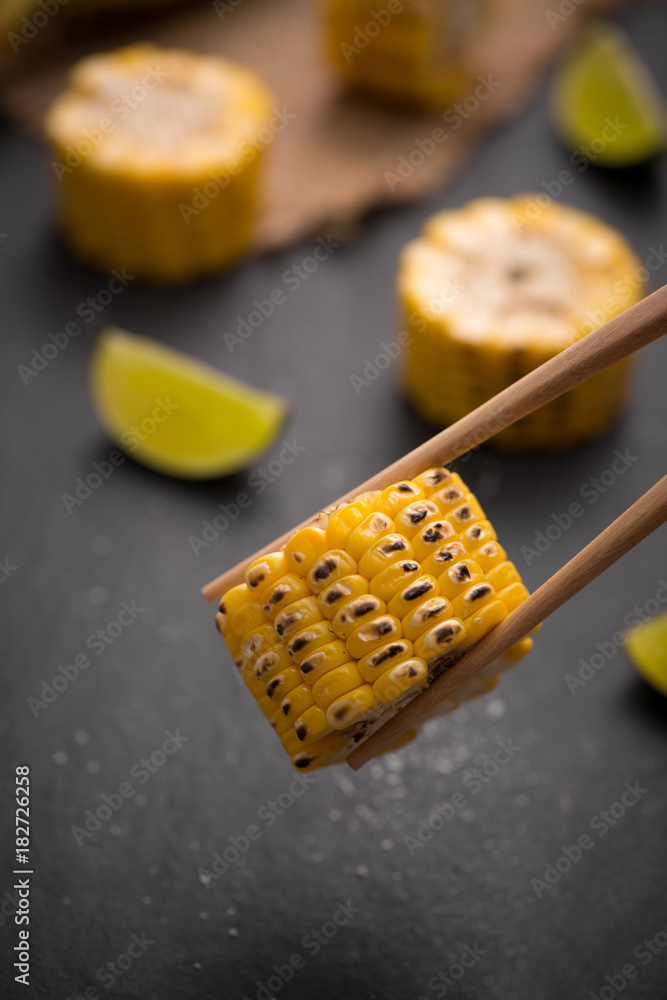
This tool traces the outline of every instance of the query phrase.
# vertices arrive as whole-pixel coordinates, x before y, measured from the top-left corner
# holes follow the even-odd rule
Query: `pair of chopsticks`
[[[518,420],[662,336],[667,329],[667,285],[592,332],[455,423],[337,500],[332,508],[365,491],[380,490],[400,480],[412,478],[428,467],[447,464]],[[347,757],[347,763],[355,770],[383,751],[477,673],[503,653],[667,520],[667,475],[527,599],[522,604],[403,709],[359,744]],[[246,569],[257,557],[281,548],[296,530],[313,522],[311,517],[202,588],[207,600],[219,599],[227,590],[243,581]]]

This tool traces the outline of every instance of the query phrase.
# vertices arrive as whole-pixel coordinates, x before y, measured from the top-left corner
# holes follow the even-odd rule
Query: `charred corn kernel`
[[[231,621],[234,615],[242,608],[254,602],[254,596],[244,583],[233,588],[225,594],[219,603],[218,611],[224,615]]]
[[[422,569],[427,572],[437,577],[447,569],[451,567],[467,555],[464,545],[460,541],[455,540],[440,547],[434,552],[426,557],[422,562]]]
[[[442,466],[427,470],[416,477],[414,481],[422,490],[425,497],[429,497],[450,485],[458,485],[463,489],[463,483],[459,475],[450,471],[446,467]]]
[[[176,283],[219,270],[245,255],[251,249],[256,212],[258,169],[264,156],[261,135],[269,126],[275,102],[256,72],[216,56],[139,44],[82,59],[70,72],[68,88],[51,104],[44,127],[51,147],[65,235],[73,250],[87,262],[108,271],[115,269],[149,281]],[[198,210],[192,194],[213,184],[216,193]],[[71,149],[79,150],[75,166],[71,167]],[[141,98],[128,102],[127,95],[138,93]]]
[[[386,603],[373,595],[368,594],[350,601],[338,610],[331,622],[332,627],[337,636],[342,639],[346,638],[359,626],[386,612]]]
[[[485,197],[456,210],[439,213],[427,222],[421,237],[404,247],[399,270],[398,291],[401,307],[401,327],[412,335],[405,356],[404,378],[407,395],[423,416],[442,426],[453,422],[641,299],[645,293],[645,269],[621,235],[592,216],[554,201],[542,206],[543,197],[526,193],[507,200]],[[555,449],[569,447],[608,430],[626,404],[633,359],[623,360],[497,434],[492,440],[496,446],[508,449]],[[462,290],[451,295],[452,286]]]
[[[374,542],[395,530],[395,525],[392,519],[385,514],[376,511],[369,515],[351,534],[348,539],[347,550],[355,559],[359,560]]]
[[[402,627],[404,637],[414,642],[417,638],[440,621],[453,617],[452,604],[444,597],[435,597],[424,601],[402,618]]]
[[[371,685],[362,685],[333,702],[327,709],[327,720],[333,729],[344,729],[358,721],[375,707],[377,701]]]
[[[472,3],[466,0],[423,0],[404,5],[390,0],[328,0],[328,43],[331,60],[347,86],[367,91],[387,101],[420,109],[442,109],[474,91],[477,71],[471,57],[472,43],[485,19],[486,4]]]
[[[286,649],[283,645],[276,645],[255,660],[253,667],[254,672],[257,679],[265,684],[273,676],[279,671],[287,668],[293,666],[293,662]]]
[[[271,583],[258,594],[258,601],[266,615],[270,618],[274,618],[279,611],[298,600],[310,596],[310,591],[305,580],[294,573],[289,573],[275,581]]]
[[[388,704],[402,697],[405,692],[419,685],[425,685],[428,677],[428,669],[426,664],[422,659],[413,658],[405,661],[388,671],[376,680],[372,686],[375,697],[383,704]]]
[[[280,704],[285,696],[302,682],[302,677],[298,669],[294,665],[272,676],[266,685],[266,695],[274,702]]]
[[[311,567],[307,577],[308,585],[314,593],[319,593],[337,580],[357,573],[357,563],[345,550],[329,550]]]
[[[293,724],[298,717],[307,709],[314,704],[314,698],[312,692],[312,688],[303,682],[284,697],[280,705],[280,710],[285,717]]]
[[[415,558],[422,561],[446,544],[447,540],[455,538],[456,534],[451,524],[443,519],[437,519],[425,525],[412,539]]]
[[[243,641],[241,647],[241,652],[245,659],[246,665],[250,666],[255,662],[258,657],[273,647],[278,643],[279,638],[274,628],[270,625],[262,625],[249,634]]]
[[[267,615],[260,606],[254,603],[249,603],[234,614],[230,619],[231,627],[236,634],[240,636],[245,636],[249,633],[257,629],[261,626],[270,624]]]
[[[397,533],[391,533],[379,539],[371,545],[359,561],[359,573],[369,579],[375,576],[389,565],[400,560],[411,560],[414,552],[412,545],[405,537]]]
[[[454,509],[448,512],[446,516],[454,528],[457,533],[467,526],[485,519],[485,515],[476,499],[469,493],[463,503],[458,506]]]
[[[489,602],[478,608],[465,619],[467,634],[461,648],[466,649],[472,647],[488,632],[507,617],[507,608],[499,599],[491,599]],[[456,597],[455,602],[462,599]]]
[[[382,646],[360,659],[358,663],[359,672],[364,680],[372,683],[382,674],[396,665],[413,656],[413,643],[405,638]]]
[[[343,695],[363,685],[364,681],[356,663],[352,661],[348,661],[334,668],[319,678],[313,686],[313,695],[317,704],[323,708],[327,708],[331,703]]]
[[[496,591],[500,591],[511,584],[520,582],[520,576],[514,564],[508,561],[504,561],[488,570],[486,573],[486,579],[492,585]]]
[[[426,574],[413,581],[405,588],[393,597],[389,603],[388,608],[389,613],[401,619],[424,601],[439,595],[440,589],[438,582],[433,576]]]
[[[457,646],[461,646],[465,640],[467,632],[465,624],[458,619],[452,618],[438,624],[419,637],[414,644],[414,650],[417,657],[425,660],[428,665]]]
[[[322,620],[322,613],[316,598],[311,595],[290,604],[276,616],[274,623],[276,631],[283,641],[289,640],[297,632]]]
[[[377,617],[368,623],[361,626],[351,633],[346,640],[346,647],[351,658],[359,660],[382,645],[402,637],[402,629],[400,620],[394,616],[386,614]]]
[[[301,663],[320,647],[334,640],[335,635],[328,620],[322,619],[313,625],[303,629],[295,634],[289,641],[287,645],[288,653],[297,664]]]
[[[387,602],[400,590],[419,576],[421,569],[419,562],[412,560],[406,560],[392,563],[371,579],[369,585],[370,593]]]
[[[473,583],[483,580],[484,574],[476,562],[469,558],[465,558],[443,570],[438,577],[441,593],[451,600],[459,594],[470,588]]]
[[[516,582],[504,588],[497,593],[498,598],[504,603],[510,613],[518,607],[528,597],[528,591],[522,583]]]
[[[284,554],[280,552],[266,554],[251,564],[246,572],[245,581],[249,591],[259,594],[267,587],[275,582],[288,572],[288,568]]]
[[[318,648],[299,664],[299,669],[302,676],[309,684],[315,685],[318,679],[336,667],[346,662],[349,658],[345,644],[342,640],[336,639]]]
[[[265,685],[258,680],[252,669],[244,669],[242,672],[242,676],[249,690],[250,690],[257,700],[262,699],[266,694],[266,690]]]
[[[337,733],[333,732],[305,748],[301,743],[301,750],[292,757],[292,763],[297,769],[307,772],[325,766],[339,756],[346,746],[346,740]]]
[[[288,723],[288,729],[284,733],[280,734],[281,742],[287,754],[291,757],[302,752],[304,748],[302,743],[297,736],[294,727]]]
[[[477,613],[480,608],[496,599],[494,588],[487,582],[483,581],[475,584],[472,587],[452,598],[451,603],[452,604],[453,616],[461,619],[467,622],[468,617]]]
[[[393,519],[407,506],[424,497],[422,489],[411,481],[404,481],[388,487],[380,492],[374,503],[374,509]]]
[[[322,708],[317,705],[313,705],[304,711],[294,724],[294,730],[299,741],[306,746],[322,738],[333,730],[327,719],[326,713]]]
[[[470,526],[460,533],[460,539],[469,552],[474,552],[485,543],[492,541],[497,541],[496,533],[491,524],[488,520],[484,520],[476,524]]]
[[[420,499],[403,508],[394,518],[397,528],[402,535],[410,540],[427,525],[432,522],[440,519],[441,515],[439,507],[432,500]]]
[[[350,576],[342,578],[325,588],[318,596],[318,604],[325,617],[331,619],[340,607],[349,600],[363,595],[368,592],[369,581],[356,573]]]
[[[296,532],[284,547],[284,555],[290,570],[301,576],[305,576],[316,561],[327,549],[326,533],[324,529],[311,525]]]
[[[473,551],[472,555],[474,559],[486,575],[487,580],[495,587],[498,585],[488,577],[489,571],[501,565],[507,558],[506,552],[497,541],[488,541]]]
[[[466,493],[463,487],[455,483],[448,483],[444,488],[432,494],[431,499],[437,504],[443,515],[447,514],[460,505],[465,499]]]
[[[371,511],[371,505],[363,501],[355,501],[331,513],[326,530],[326,538],[328,547],[332,549],[346,549],[350,534],[367,518]]]

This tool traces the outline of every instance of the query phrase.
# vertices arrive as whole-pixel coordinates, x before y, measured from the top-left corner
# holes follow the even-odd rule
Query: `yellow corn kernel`
[[[292,757],[292,764],[301,771],[308,772],[324,766],[340,755],[348,743],[345,737],[335,731],[304,748],[301,744],[301,750]]]
[[[379,496],[380,491],[365,491],[355,497],[355,501],[358,501],[366,503],[372,508],[376,498]]]
[[[402,628],[400,620],[394,616],[388,614],[377,617],[369,623],[361,626],[351,633],[346,640],[346,647],[351,658],[359,660],[380,646],[398,639],[402,638]]]
[[[487,520],[483,520],[478,523],[469,526],[459,533],[459,537],[469,552],[474,552],[485,543],[492,541],[497,541],[497,535],[491,523]]]
[[[417,657],[425,660],[428,665],[436,660],[443,654],[463,644],[468,633],[465,624],[458,619],[453,618],[438,624],[418,638],[414,644],[414,650]]]
[[[346,549],[349,538],[353,531],[367,518],[371,511],[371,505],[363,501],[355,500],[354,502],[346,505],[339,509],[332,512],[326,530],[327,547],[331,549]]]
[[[334,640],[335,635],[328,620],[322,619],[313,625],[303,629],[295,634],[289,641],[287,645],[287,650],[289,654],[296,663],[300,664],[320,647]]]
[[[528,591],[522,583],[518,582],[509,585],[497,593],[497,598],[504,603],[510,613],[522,604],[528,596]]]
[[[470,615],[475,615],[479,609],[496,600],[496,595],[493,587],[487,581],[482,581],[475,584],[467,590],[453,597],[451,600],[453,616],[459,618],[467,623],[467,620]]]
[[[302,598],[306,598],[310,595],[310,591],[304,579],[293,572],[286,575],[271,583],[259,593],[257,599],[259,604],[269,618],[274,618],[278,612],[292,603]]]
[[[359,687],[333,702],[327,709],[327,720],[333,729],[344,729],[358,721],[376,706],[377,700],[370,684]]]
[[[462,649],[467,649],[473,646],[494,627],[505,619],[508,613],[504,604],[499,600],[493,599],[465,619],[467,634],[466,638],[462,644]]]
[[[432,500],[420,499],[404,507],[394,518],[397,529],[403,536],[410,540],[432,522],[437,521],[441,518],[439,507]]]
[[[342,578],[325,588],[317,597],[319,607],[326,618],[331,619],[340,607],[349,600],[368,593],[369,581],[356,573],[350,576]]]
[[[242,668],[245,664],[245,657],[242,653],[241,648],[242,643],[240,638],[230,632],[229,634],[225,636],[225,641],[229,651],[231,654],[237,667]]]
[[[463,559],[446,569],[438,576],[438,580],[442,594],[451,600],[459,594],[470,588],[472,584],[483,580],[484,576],[478,564],[471,559]]]
[[[313,564],[307,576],[308,585],[314,593],[319,593],[337,580],[357,573],[357,563],[345,550],[329,550]]]
[[[256,699],[258,705],[263,714],[271,721],[276,712],[276,704],[264,694],[264,695]]]
[[[395,525],[392,519],[383,513],[373,512],[350,534],[346,548],[352,557],[359,560],[376,540],[394,531]]]
[[[386,644],[361,658],[358,663],[359,672],[364,680],[372,683],[381,675],[399,663],[413,657],[413,642],[404,639]]]
[[[317,680],[312,689],[315,700],[320,707],[326,708],[336,699],[362,685],[364,680],[355,662],[349,661],[338,666],[326,673]]]
[[[234,615],[230,617],[230,623],[233,630],[237,635],[245,638],[251,632],[257,630],[260,626],[270,624],[267,616],[261,607],[257,604],[253,602],[246,605],[237,611]]]
[[[257,679],[265,683],[275,674],[279,671],[293,666],[293,663],[285,647],[281,644],[275,646],[256,659],[252,668]]]
[[[423,601],[438,596],[440,592],[440,587],[438,582],[433,576],[425,574],[413,581],[405,588],[391,599],[388,605],[388,611],[397,617],[402,618],[417,607]]]
[[[514,564],[509,561],[505,561],[487,571],[486,578],[496,591],[500,591],[512,584],[517,582],[521,582],[521,578]]]
[[[294,730],[298,739],[301,743],[305,747],[322,738],[333,730],[327,719],[326,712],[318,705],[313,705],[305,710],[294,723]]]
[[[322,619],[322,613],[316,597],[312,595],[298,600],[284,608],[275,618],[274,625],[276,631],[283,641],[290,639],[296,632],[314,624]]]
[[[443,516],[449,513],[460,505],[465,501],[466,493],[464,488],[455,483],[446,485],[443,489],[433,494],[430,499],[437,504]]]
[[[245,581],[249,590],[256,593],[275,581],[288,572],[288,569],[284,554],[280,552],[273,552],[260,557],[251,564],[246,572]]]
[[[299,669],[302,676],[308,683],[314,685],[319,678],[338,666],[346,662],[349,658],[345,644],[342,640],[336,639],[320,647],[300,663]]]
[[[327,549],[326,532],[321,528],[311,525],[296,532],[285,545],[284,552],[285,558],[290,570],[301,576],[305,576],[315,562]]]
[[[312,693],[312,689],[309,685],[302,683],[287,694],[280,704],[280,710],[285,717],[293,724],[298,717],[307,709],[314,704],[314,698]]]
[[[485,519],[485,514],[473,494],[467,494],[463,503],[448,512],[447,517],[457,533],[460,532],[473,523],[477,523]]]
[[[218,611],[216,614],[215,619],[216,626],[221,635],[226,638],[232,634],[232,630],[227,616]]]
[[[441,517],[426,524],[411,540],[414,548],[415,558],[421,562],[445,545],[448,541],[456,538],[456,534],[451,524]]]
[[[337,611],[331,623],[333,630],[339,638],[345,639],[359,626],[386,612],[386,603],[373,595],[367,594],[347,602],[344,606]]]
[[[506,666],[513,665],[524,657],[533,647],[533,641],[530,637],[525,637],[507,650],[500,658],[501,662]]]
[[[457,485],[463,489],[463,483],[459,475],[450,471],[445,466],[431,468],[425,471],[416,476],[413,482],[422,489],[424,497],[430,498],[434,494],[449,486]]]
[[[425,601],[402,618],[402,626],[404,638],[414,641],[422,634],[439,622],[453,617],[452,604],[444,597],[435,597]]]
[[[412,545],[405,537],[397,533],[391,533],[379,539],[371,545],[359,561],[359,573],[369,579],[375,576],[387,566],[400,560],[411,560],[414,552]]]
[[[421,569],[419,562],[411,560],[392,563],[371,579],[369,585],[369,592],[387,602],[399,591],[419,576]]]
[[[438,578],[446,568],[450,568],[462,559],[466,557],[467,553],[463,545],[460,541],[456,540],[442,546],[422,561],[422,570]]]
[[[245,658],[245,662],[248,667],[253,664],[259,656],[266,652],[278,643],[279,638],[273,626],[269,625],[262,625],[246,637],[243,641],[241,647],[241,653]]]
[[[241,673],[246,685],[253,695],[259,702],[266,694],[266,686],[260,682],[252,669],[243,669]]]
[[[233,588],[226,593],[219,603],[219,612],[225,615],[231,621],[231,617],[244,606],[255,602],[255,598],[252,592],[248,588],[244,583]]]
[[[426,664],[422,659],[412,658],[401,663],[385,673],[375,681],[372,687],[375,696],[382,704],[388,704],[398,699],[407,691],[419,685],[423,685],[427,682],[428,670]]]
[[[297,736],[294,727],[288,722],[288,728],[281,735],[281,742],[287,754],[291,757],[302,752],[304,748],[303,745]]]
[[[273,707],[273,714],[269,720],[272,727],[278,736],[282,738],[286,732],[293,728],[293,723],[282,711],[280,707],[276,709],[275,703],[270,699],[267,698],[268,703]]]
[[[472,553],[474,559],[478,564],[489,579],[488,572],[507,560],[506,552],[497,541],[487,541]],[[492,586],[496,587],[495,582]]]
[[[421,487],[413,482],[407,480],[388,487],[381,491],[374,504],[375,509],[393,519],[407,506],[417,500],[422,499],[424,495]]]
[[[266,695],[275,703],[280,704],[285,696],[302,682],[302,677],[298,669],[294,666],[288,668],[276,674],[270,679],[266,685]]]

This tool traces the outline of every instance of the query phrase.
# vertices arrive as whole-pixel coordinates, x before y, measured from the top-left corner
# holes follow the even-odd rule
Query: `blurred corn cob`
[[[403,3],[386,0],[329,0],[328,47],[332,61],[348,85],[367,90],[392,100],[429,108],[443,108],[465,94],[474,75],[469,64],[469,46],[484,20],[485,0],[413,0]]]
[[[150,45],[134,45],[116,51],[83,59],[71,72],[69,88],[55,100],[46,119],[46,132],[51,146],[65,234],[74,251],[87,262],[106,270],[124,269],[138,278],[162,282],[179,282],[228,266],[250,250],[255,219],[258,167],[271,132],[272,98],[255,72],[222,59],[179,50],[163,50]]]
[[[459,210],[442,212],[427,221],[421,237],[407,244],[402,254],[398,278],[403,327],[410,335],[404,371],[407,394],[422,415],[441,426],[452,423],[580,338],[640,300],[645,293],[647,272],[620,234],[588,214],[557,204],[543,194],[475,200]],[[626,403],[633,360],[629,359],[615,365],[493,437],[493,443],[508,449],[556,449],[568,447],[608,430]]]
[[[297,768],[311,770],[339,760],[380,720],[385,721],[520,604],[528,594],[515,567],[508,559],[481,507],[457,474],[439,467],[377,493],[369,493],[320,516],[319,522],[296,532],[281,551],[261,557],[249,566],[244,583],[224,594],[215,620],[247,685]],[[503,659],[476,676],[441,709],[448,712],[462,701],[493,689],[499,673],[526,654],[533,643],[528,637],[515,645]]]

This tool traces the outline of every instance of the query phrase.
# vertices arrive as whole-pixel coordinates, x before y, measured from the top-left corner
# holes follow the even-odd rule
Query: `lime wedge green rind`
[[[667,149],[667,111],[664,100],[647,68],[623,31],[613,25],[597,24],[568,54],[556,73],[552,87],[552,111],[555,128],[565,145],[572,151],[580,151],[591,161],[603,166],[626,167],[642,164]]]
[[[93,405],[100,421],[112,440],[135,459],[163,473],[181,478],[204,479],[230,474],[248,466],[271,444],[288,414],[288,405],[283,398],[256,388],[188,355],[165,346],[149,338],[140,337],[110,326],[102,332],[94,349],[90,370],[90,388]]]
[[[645,680],[667,697],[667,611],[639,625],[626,634],[624,643],[627,654],[634,665]]]

